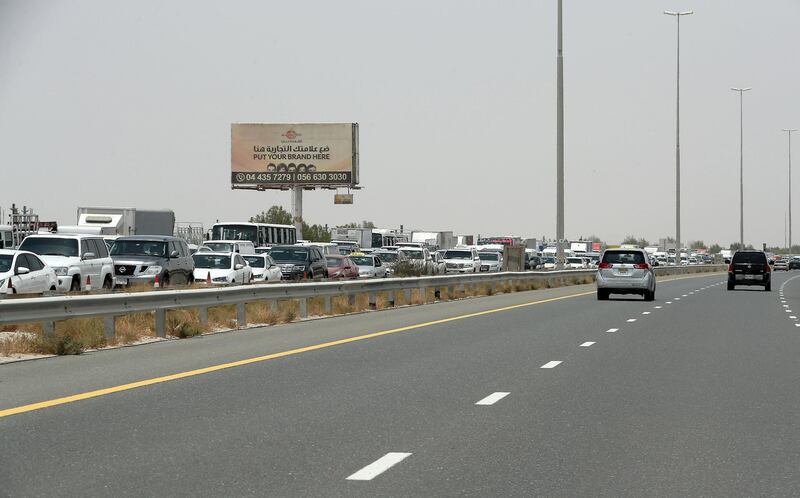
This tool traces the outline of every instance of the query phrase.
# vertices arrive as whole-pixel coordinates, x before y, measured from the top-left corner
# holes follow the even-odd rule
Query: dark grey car
[[[270,255],[281,270],[283,279],[316,279],[327,278],[327,263],[325,257],[317,247],[311,246],[294,246],[282,245],[271,247]]]
[[[114,263],[115,277],[115,285],[124,286],[140,283],[152,285],[157,275],[161,286],[166,286],[172,284],[188,284],[193,282],[194,261],[191,256],[187,243],[182,239],[170,236],[125,236],[117,238],[112,246],[110,254]]]

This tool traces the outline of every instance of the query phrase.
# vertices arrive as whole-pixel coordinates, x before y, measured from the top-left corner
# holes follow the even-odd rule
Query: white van
[[[229,253],[237,253],[245,255],[256,255],[255,245],[251,241],[243,240],[210,240],[203,243],[203,246],[212,252]]]

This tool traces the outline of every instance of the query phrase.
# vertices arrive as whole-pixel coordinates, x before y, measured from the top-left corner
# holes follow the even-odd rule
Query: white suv
[[[86,290],[87,280],[89,280],[93,290],[101,287],[109,289],[113,287],[114,277],[113,262],[109,254],[107,246],[101,236],[93,235],[69,234],[35,234],[25,238],[20,246],[20,250],[25,250],[36,254],[49,266],[55,270],[58,280],[57,289],[61,291],[71,291]]]
[[[446,266],[446,273],[476,273],[480,271],[481,265],[481,261],[476,248],[457,248],[444,251],[443,259]]]

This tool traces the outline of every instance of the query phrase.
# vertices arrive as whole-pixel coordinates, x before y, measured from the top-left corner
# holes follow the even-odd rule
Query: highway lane
[[[790,494],[798,488],[788,468],[797,467],[793,385],[798,380],[789,358],[796,357],[798,332],[779,300],[779,292],[725,292],[720,275],[661,283],[655,304],[631,299],[600,303],[585,296],[456,321],[0,419],[3,448],[0,480],[11,495],[126,495],[143,494],[316,496],[435,495],[691,495]],[[412,453],[369,482],[345,479],[388,453]],[[474,404],[497,391],[510,393],[490,405]],[[786,285],[787,304],[791,304],[794,288],[800,307],[799,281]],[[554,361],[563,362],[548,370],[540,367]]]

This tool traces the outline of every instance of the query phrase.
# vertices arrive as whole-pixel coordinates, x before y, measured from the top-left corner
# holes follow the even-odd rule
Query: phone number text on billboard
[[[286,185],[296,184],[309,185],[348,185],[352,183],[352,172],[346,172],[279,172],[236,172],[232,173],[232,184],[263,184]]]

